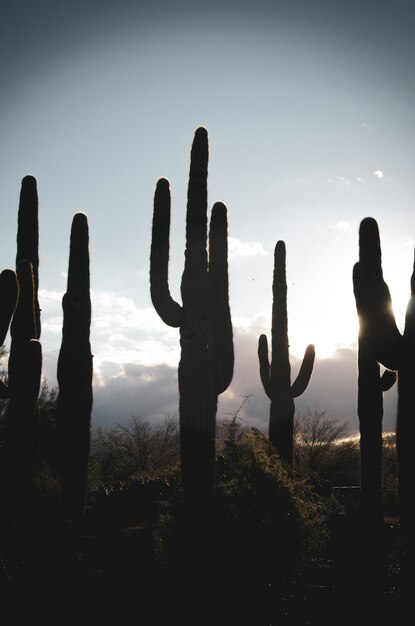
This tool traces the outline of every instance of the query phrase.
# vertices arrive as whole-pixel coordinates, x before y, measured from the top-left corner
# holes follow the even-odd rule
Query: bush
[[[334,498],[321,498],[305,480],[292,478],[282,465],[278,455],[270,449],[267,438],[261,432],[238,428],[235,423],[231,421],[222,456],[218,460],[218,469],[216,503],[216,528],[219,558],[230,565],[237,576],[264,575],[266,579],[276,579],[306,565],[323,554],[328,543],[330,515],[340,509]]]

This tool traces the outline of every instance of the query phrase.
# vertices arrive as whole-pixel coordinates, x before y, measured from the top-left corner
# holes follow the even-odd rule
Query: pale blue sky
[[[231,389],[221,397],[220,412],[235,410],[244,394],[254,394],[244,414],[251,424],[267,426],[268,403],[259,380],[256,347],[258,333],[270,331],[273,249],[278,238],[286,241],[290,340],[292,349],[293,377],[307,343],[315,342],[317,358],[310,386],[296,404],[299,410],[316,404],[356,426],[356,351],[357,323],[351,278],[353,264],[357,259],[358,225],[369,214],[379,221],[386,278],[392,291],[398,324],[402,325],[409,289],[415,229],[414,192],[415,141],[414,10],[409,1],[331,1],[181,2],[77,1],[66,2],[41,0],[1,3],[0,48],[0,206],[2,221],[1,268],[14,267],[19,181],[29,172],[37,178],[40,203],[40,280],[45,373],[53,381],[62,323],[60,300],[66,285],[70,223],[77,210],[89,216],[93,313],[91,339],[96,377],[94,422],[110,423],[138,413],[154,418],[177,411],[178,332],[163,325],[152,308],[148,280],[152,201],[157,178],[168,177],[172,188],[171,289],[177,300],[183,263],[185,206],[190,145],[197,126],[207,126],[210,140],[209,205],[221,199],[229,209],[231,307],[235,330],[235,372]],[[386,396],[386,425],[393,427],[395,391]]]

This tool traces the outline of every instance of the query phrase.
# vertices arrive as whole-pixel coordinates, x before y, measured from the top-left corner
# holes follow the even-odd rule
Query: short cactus
[[[272,352],[271,365],[269,361],[267,336],[263,334],[259,337],[258,348],[258,354],[260,370],[260,376],[265,392],[271,401],[269,427],[269,440],[275,448],[283,461],[292,466],[293,459],[294,415],[295,408],[294,398],[302,395],[308,385],[312,373],[315,357],[315,349],[313,343],[307,346],[302,364],[296,380],[291,385],[291,371],[289,357],[286,266],[286,250],[284,241],[277,241],[274,252],[273,296],[272,315]]]

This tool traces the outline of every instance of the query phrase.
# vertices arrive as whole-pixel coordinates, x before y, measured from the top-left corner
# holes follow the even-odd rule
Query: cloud
[[[241,257],[266,256],[270,253],[266,251],[261,243],[257,241],[245,242],[235,237],[229,237],[228,242],[229,258]]]
[[[384,174],[382,170],[377,170],[372,173],[376,176],[376,177],[380,179],[384,177]]]
[[[91,328],[91,346],[94,357],[94,384],[93,425],[109,426],[128,421],[132,415],[144,416],[151,421],[158,421],[168,414],[178,414],[179,401],[177,371],[180,354],[178,329],[166,327],[150,307],[138,308],[133,300],[112,292],[93,292],[93,324]],[[257,350],[259,335],[264,332],[270,337],[270,312],[260,312],[250,318],[238,317],[233,318],[235,358],[234,375],[230,386],[218,399],[218,420],[231,417],[248,395],[249,399],[238,415],[248,425],[266,431],[268,426],[270,402],[263,389],[259,374]],[[347,423],[350,433],[358,431],[357,404],[357,354],[354,348],[339,348],[327,358],[317,356],[310,383],[304,394],[295,400],[296,411],[301,412],[316,407]],[[58,325],[61,293],[42,291],[42,337],[42,345],[48,346],[43,355],[43,371],[52,387],[56,383],[56,368],[60,344],[54,325]],[[384,395],[384,429],[393,429],[395,424],[396,392],[395,388]],[[301,360],[291,353],[290,360],[292,383],[299,371]]]
[[[353,230],[349,222],[345,220],[340,220],[333,225],[329,224],[329,228],[334,230],[351,231]]]

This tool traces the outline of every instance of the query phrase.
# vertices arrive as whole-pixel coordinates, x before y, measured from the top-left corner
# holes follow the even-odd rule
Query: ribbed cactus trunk
[[[17,279],[19,287],[17,304],[10,327],[11,341],[8,368],[10,398],[6,416],[4,431],[4,456],[9,476],[9,486],[10,494],[18,495],[28,487],[38,468],[39,440],[39,427],[37,402],[40,386],[42,363],[41,345],[36,336],[34,300],[34,284],[31,262],[22,259],[17,266]]]
[[[38,300],[38,268],[39,264],[38,247],[38,200],[36,180],[31,175],[22,178],[18,214],[16,269],[18,288],[18,299],[10,329],[11,340],[8,370],[9,382],[9,401],[4,430],[3,454],[9,476],[8,487],[10,494],[17,497],[18,493],[30,488],[30,484],[38,469],[40,436],[40,422],[37,401],[40,387],[42,363],[42,353],[40,341],[40,310]]]
[[[266,394],[271,401],[269,427],[269,438],[282,460],[291,466],[293,459],[293,447],[294,415],[295,409],[294,398],[302,395],[308,385],[312,373],[315,356],[315,350],[312,344],[307,346],[301,367],[295,382],[291,386],[291,371],[289,355],[287,300],[286,261],[286,250],[284,241],[278,241],[275,247],[274,256],[272,322],[272,352],[271,365],[269,361],[267,336],[263,334],[259,337],[258,352],[261,380]]]
[[[81,523],[84,519],[87,496],[91,414],[93,401],[92,382],[93,367],[90,340],[91,307],[90,294],[89,249],[89,234],[87,217],[81,212],[73,217],[70,240],[70,249],[67,288],[62,300],[63,314],[62,341],[58,361],[57,375],[59,390],[57,408],[57,418],[60,447],[60,475],[62,500],[66,516],[75,524]]]
[[[382,516],[382,480],[383,420],[383,392],[391,388],[396,380],[396,372],[386,369],[381,376],[379,365],[371,349],[365,319],[359,315],[358,361],[358,413],[360,433],[360,463],[361,507],[364,518],[370,520],[380,520]],[[365,280],[370,280],[370,276],[381,276],[381,253],[379,237],[369,237],[364,223],[359,232],[359,260],[361,276],[366,276]]]
[[[398,485],[400,520],[401,527],[413,538],[415,525],[415,515],[413,511],[413,440],[415,433],[414,406],[413,392],[415,381],[415,265],[411,279],[411,294],[406,313],[404,333],[400,333],[396,325],[389,289],[383,278],[379,234],[377,222],[372,218],[365,218],[360,224],[360,245],[365,251],[376,251],[376,261],[370,273],[361,261],[355,264],[353,271],[354,294],[361,327],[363,327],[368,348],[375,359],[389,369],[398,372],[397,448],[398,466]]]
[[[199,510],[204,510],[210,501],[214,492],[215,474],[215,450],[216,416],[218,395],[227,389],[232,379],[234,358],[231,320],[228,293],[227,236],[227,209],[221,202],[213,205],[209,234],[209,255],[207,249],[207,194],[208,138],[206,129],[200,128],[196,131],[192,147],[187,201],[185,265],[181,283],[182,307],[171,298],[168,283],[169,234],[170,222],[170,194],[168,181],[162,178],[158,182],[155,195],[151,251],[150,282],[152,300],[157,312],[166,324],[180,328],[181,357],[178,370],[181,455],[181,466],[184,495],[187,503]]]
[[[19,203],[18,218],[17,245],[16,266],[23,260],[27,260],[31,263],[33,275],[34,303],[34,309],[36,333],[36,338],[39,340],[41,333],[40,308],[38,298],[39,276],[38,278],[39,258],[38,250],[39,242],[38,209],[38,201],[37,184],[36,179],[32,176],[28,175],[22,179]]]

